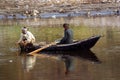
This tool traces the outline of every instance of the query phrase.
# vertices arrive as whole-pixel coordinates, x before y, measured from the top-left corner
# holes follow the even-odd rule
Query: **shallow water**
[[[5,20],[1,20],[0,23],[0,80],[52,80],[102,80],[119,80],[120,78],[120,71],[119,67],[120,67],[119,61],[120,57],[120,25],[119,20],[120,22],[120,18],[119,16],[116,16],[112,17],[106,17],[86,18],[77,18],[79,17],[68,19],[61,18],[59,19],[44,19],[38,20],[40,19],[34,20]],[[65,23],[63,22],[68,22],[72,25],[69,26],[73,29],[74,33],[74,39],[77,40],[81,40],[89,37],[95,35],[103,35],[100,39],[96,44],[91,50],[90,52],[74,52],[74,55],[44,55],[45,54],[35,56],[31,56],[19,55],[19,49],[17,45],[15,43],[19,38],[20,34],[20,30],[22,26],[28,26],[30,31],[35,35],[36,39],[36,43],[42,42],[46,42],[48,43],[52,42],[57,39],[61,38],[63,34],[62,23]],[[65,54],[67,53],[62,53]]]

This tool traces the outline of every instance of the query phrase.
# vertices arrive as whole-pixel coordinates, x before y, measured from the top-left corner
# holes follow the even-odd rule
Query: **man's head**
[[[25,34],[27,33],[27,28],[25,27],[22,28],[22,33]]]
[[[65,30],[69,28],[69,24],[65,23],[64,22],[63,27]]]

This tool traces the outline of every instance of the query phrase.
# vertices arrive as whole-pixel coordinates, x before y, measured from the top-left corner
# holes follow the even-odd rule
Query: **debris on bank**
[[[88,17],[97,16],[103,16],[116,15],[120,15],[120,0],[109,0],[109,2],[106,0],[88,0],[71,0],[67,1],[63,0],[2,0],[0,4],[0,19],[18,19],[35,18],[52,18],[67,17],[84,16]],[[83,1],[85,2],[82,2]]]

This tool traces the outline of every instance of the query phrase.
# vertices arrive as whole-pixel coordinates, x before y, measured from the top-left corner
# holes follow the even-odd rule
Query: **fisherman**
[[[63,24],[64,32],[64,36],[60,41],[58,44],[69,44],[73,42],[73,31],[69,28],[69,24],[65,23]]]
[[[26,27],[23,27],[21,31],[22,31],[21,36],[18,42],[16,43],[19,44],[21,48],[24,48],[26,46],[31,45],[29,46],[33,45],[34,41],[35,43],[35,38],[33,34],[29,31],[28,30]]]

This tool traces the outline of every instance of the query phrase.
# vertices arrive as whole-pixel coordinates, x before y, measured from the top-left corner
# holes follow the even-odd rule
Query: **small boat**
[[[90,48],[92,48],[94,46],[101,36],[92,36],[92,37],[85,39],[81,41],[77,41],[70,44],[65,44],[53,45],[42,50],[41,49],[41,53],[43,51],[77,51],[90,50]],[[32,47],[25,47],[27,48],[23,50],[25,50],[25,52],[30,52],[39,48],[41,47],[39,46],[35,46],[35,45]]]

